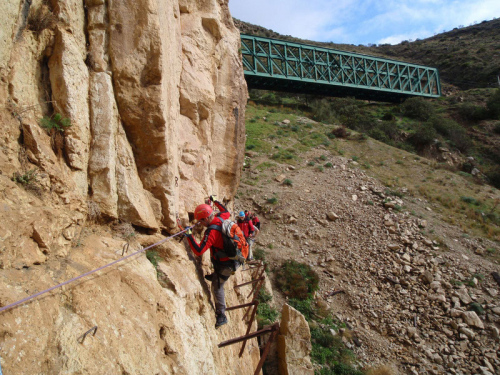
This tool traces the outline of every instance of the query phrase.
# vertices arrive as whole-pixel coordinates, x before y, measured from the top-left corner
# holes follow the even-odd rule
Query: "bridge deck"
[[[434,68],[365,55],[272,39],[241,34],[242,56],[245,76],[249,88],[308,93],[329,96],[352,96],[357,98],[384,101],[399,101],[410,96],[437,97],[441,96],[441,90],[438,71]]]

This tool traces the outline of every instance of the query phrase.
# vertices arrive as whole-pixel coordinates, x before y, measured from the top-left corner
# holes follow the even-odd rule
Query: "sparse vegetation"
[[[268,198],[266,201],[267,203],[272,204],[276,204],[278,201],[279,200],[275,197],[270,197],[272,198]]]
[[[49,133],[53,131],[64,132],[65,129],[71,126],[71,124],[70,119],[66,118],[64,118],[61,114],[57,113],[50,117],[44,116],[40,121],[40,126],[48,131]]]
[[[32,6],[29,11],[28,15],[27,24],[27,29],[34,32],[38,35],[45,29],[50,29],[54,28],[57,22],[57,18],[52,11],[48,5],[48,0],[43,0],[40,5],[36,7]]]
[[[285,262],[277,273],[277,279],[278,285],[283,293],[287,296],[294,298],[306,299],[312,295],[312,293],[318,289],[319,278],[317,274],[309,265],[297,262],[293,260],[290,260]]]
[[[153,250],[147,250],[146,252],[146,256],[147,258],[152,264],[155,268],[156,269],[158,265],[158,263],[161,258],[157,251]]]
[[[272,298],[273,297],[262,288],[259,293],[258,298],[259,304],[257,310],[257,316],[258,328],[260,329],[265,326],[274,323],[277,319],[279,315],[278,311],[269,304]]]
[[[38,181],[38,173],[36,169],[31,169],[22,174],[17,172],[14,173],[11,180],[23,186],[26,190],[31,192],[35,195],[39,197],[42,195],[43,190]]]
[[[23,174],[16,172],[13,174],[12,181],[13,181],[22,185],[27,185],[34,184],[37,180],[37,173],[36,169],[32,169]]]

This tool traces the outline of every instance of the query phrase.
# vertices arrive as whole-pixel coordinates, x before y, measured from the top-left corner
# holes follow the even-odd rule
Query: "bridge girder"
[[[441,90],[438,70],[434,68],[392,60],[313,46],[241,34],[242,58],[245,76],[249,88],[306,93],[329,96],[350,96],[362,99],[385,101],[400,101],[412,96],[437,97],[441,96]]]

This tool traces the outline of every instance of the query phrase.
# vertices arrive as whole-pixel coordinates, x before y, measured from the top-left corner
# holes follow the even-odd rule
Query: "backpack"
[[[210,225],[207,229],[214,229],[222,233],[224,246],[222,250],[217,252],[215,256],[218,259],[227,257],[228,258],[239,263],[244,263],[248,256],[249,250],[249,246],[241,229],[236,223],[229,220],[223,220],[221,225]]]

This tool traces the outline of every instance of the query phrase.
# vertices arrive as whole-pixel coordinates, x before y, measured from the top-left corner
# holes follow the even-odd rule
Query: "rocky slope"
[[[181,1],[49,0],[15,0],[1,2],[0,49],[0,193],[0,306],[4,306],[120,258],[127,243],[131,251],[156,242],[175,227],[176,214],[187,223],[190,212],[209,194],[216,194],[230,204],[238,184],[243,157],[245,107],[247,92],[238,52],[239,34],[229,14],[227,1]],[[247,329],[238,313],[232,313],[226,330],[215,331],[208,289],[202,274],[209,271],[209,261],[194,261],[181,242],[171,241],[156,249],[164,257],[157,269],[142,255],[3,313],[0,322],[0,355],[2,368],[5,374],[94,373],[131,374],[186,373],[248,374],[255,368],[260,353],[253,342],[240,360],[234,348],[217,349],[219,341],[240,335]],[[231,290],[245,275],[236,275],[228,286],[228,304],[244,303],[245,298]],[[80,344],[76,338],[96,325],[97,333]],[[128,226],[126,231],[110,229],[110,222]]]
[[[249,151],[249,165],[238,193],[237,208],[254,210],[264,223],[257,244],[264,251],[271,270],[277,270],[285,260],[294,259],[311,265],[320,276],[320,288],[315,300],[317,310],[326,310],[353,330],[343,338],[345,342],[356,354],[362,367],[369,368],[385,365],[393,367],[392,373],[425,374],[500,374],[499,332],[500,326],[499,283],[492,277],[492,272],[500,272],[499,263],[486,255],[486,249],[499,251],[498,244],[484,239],[464,238],[461,228],[444,223],[437,207],[427,201],[410,196],[399,198],[387,194],[385,186],[365,173],[358,164],[351,159],[330,154],[322,145],[302,156],[304,161],[293,166],[271,162],[266,155]],[[307,165],[310,161],[320,159],[333,166],[322,171]],[[285,297],[275,292],[278,307],[286,301]],[[498,191],[484,187],[492,194],[499,195]],[[365,147],[377,147],[370,140]],[[269,204],[269,198],[274,198],[275,204]],[[338,289],[344,292],[332,295]]]

